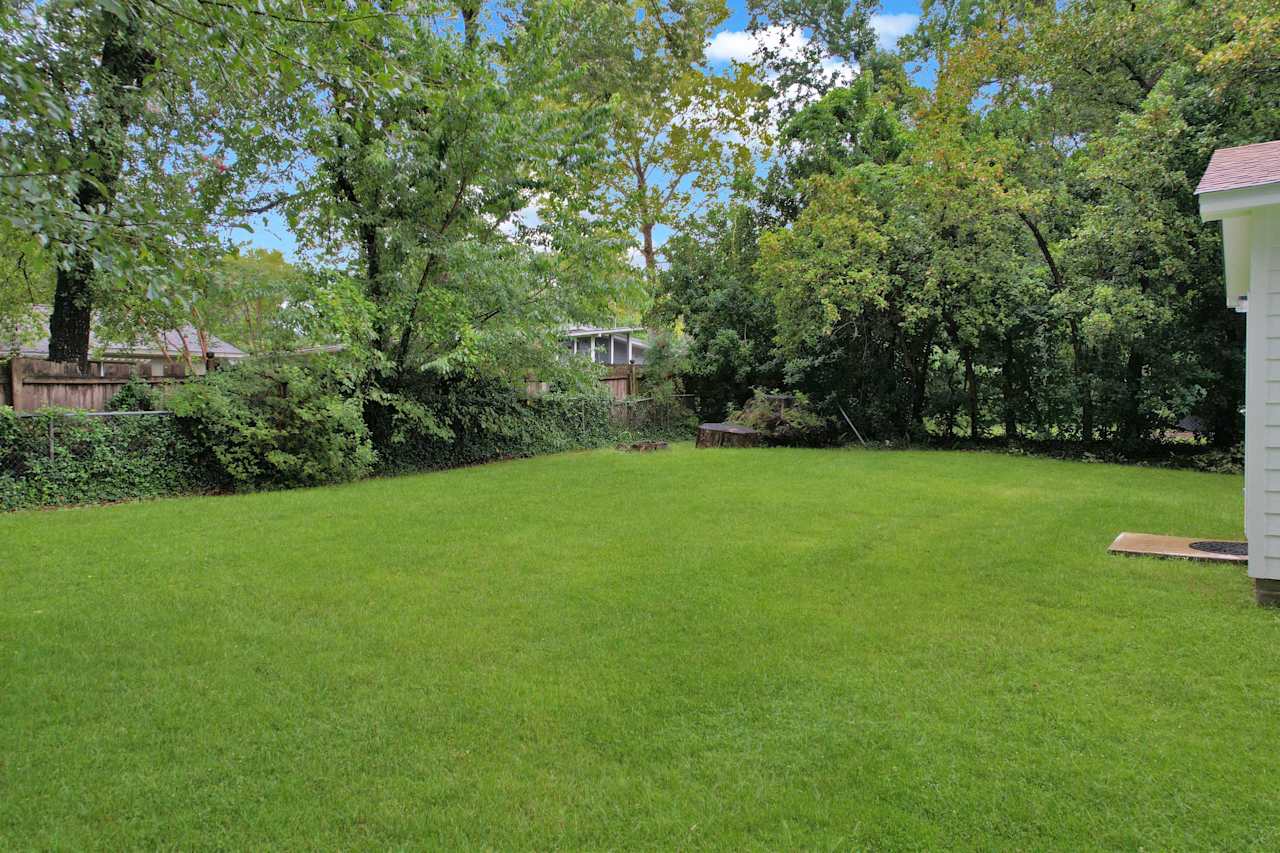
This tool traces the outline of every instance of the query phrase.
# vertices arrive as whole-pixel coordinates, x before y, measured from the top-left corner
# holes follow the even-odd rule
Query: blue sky
[[[707,52],[712,67],[727,67],[730,58],[744,60],[749,58],[752,44],[746,29],[748,18],[746,7],[748,0],[727,0],[731,11],[730,16],[714,35]],[[884,43],[889,44],[913,28],[920,12],[919,0],[886,0],[872,22]],[[256,231],[246,240],[249,247],[279,250],[290,260],[297,260],[297,246],[283,219],[277,215],[270,215],[252,223]],[[669,232],[661,227],[656,234],[659,243],[664,242]]]

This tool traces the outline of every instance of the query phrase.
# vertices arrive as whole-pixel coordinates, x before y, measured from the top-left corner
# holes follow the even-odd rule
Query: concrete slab
[[[1141,533],[1123,532],[1118,535],[1109,548],[1108,552],[1130,555],[1151,556],[1200,560],[1204,561],[1246,564],[1249,557],[1242,555],[1193,549],[1190,544],[1201,542],[1220,542],[1221,540],[1176,537]]]

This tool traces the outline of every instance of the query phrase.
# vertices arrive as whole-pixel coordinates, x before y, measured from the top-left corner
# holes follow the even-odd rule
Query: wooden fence
[[[635,364],[610,365],[600,380],[615,401],[624,401],[638,394],[642,373]],[[526,380],[526,394],[531,397],[536,397],[548,392],[549,384],[532,377]]]
[[[608,371],[600,380],[606,387],[615,400],[623,400],[635,396],[638,392],[638,382],[637,368],[636,364],[612,365]]]
[[[187,377],[185,366],[179,363],[107,361],[90,361],[87,370],[82,371],[77,364],[15,357],[0,363],[0,405],[8,405],[19,411],[31,411],[50,406],[97,411],[105,410],[107,403],[123,385],[136,376],[151,384],[180,381]]]
[[[614,401],[610,408],[610,418],[616,424],[631,429],[640,429],[646,427],[670,427],[678,421],[691,415],[692,395],[682,395],[660,400],[648,397],[640,397]]]
[[[16,411],[34,411],[47,406],[101,412],[123,385],[135,376],[151,384],[184,381],[188,376],[184,364],[149,361],[90,361],[87,370],[82,372],[77,364],[15,357],[6,362],[0,360],[0,405],[12,406]],[[635,400],[639,384],[637,365],[618,365],[610,368],[601,379],[615,400],[613,415],[615,422],[635,424],[657,417],[670,417],[666,412],[658,412],[646,398]]]

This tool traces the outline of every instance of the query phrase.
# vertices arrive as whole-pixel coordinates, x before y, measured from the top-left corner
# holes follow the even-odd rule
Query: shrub
[[[402,415],[396,427],[379,430],[378,448],[380,469],[386,473],[445,468],[500,459],[606,446],[627,438],[689,437],[689,413],[676,403],[664,408],[645,406],[640,417],[623,418],[608,395],[548,394],[529,399],[501,382],[480,381],[441,383],[422,377],[401,392],[413,402],[413,416]]]
[[[339,362],[329,358],[250,360],[211,373],[202,380],[186,384],[172,395],[168,404],[178,417],[180,427],[211,464],[211,473],[219,482],[238,490],[314,486],[357,479],[372,471],[375,455],[363,417],[355,376],[343,370]]]
[[[51,409],[21,418],[9,407],[0,408],[0,509],[7,510],[45,506],[69,505],[152,497],[200,491],[210,487],[194,460],[195,454],[170,416],[90,417],[84,414]]]
[[[446,468],[507,458],[613,445],[620,441],[689,437],[692,415],[671,395],[630,402],[624,410],[607,395],[550,394],[531,400],[501,382],[465,381],[444,382],[424,376],[403,383],[396,393],[362,393],[356,378],[333,359],[254,360],[225,368],[176,388],[163,403],[176,415],[93,418],[58,411],[20,420],[11,409],[0,409],[0,508],[82,503],[232,488],[242,490],[318,485],[360,478],[377,468],[388,473]],[[111,401],[129,410],[148,400],[158,405],[154,391],[141,381]],[[53,424],[56,437],[53,459],[49,459],[48,426]],[[365,422],[377,426],[372,435]]]
[[[137,376],[132,376],[112,397],[106,404],[107,411],[154,411],[160,409],[159,400],[159,395],[150,384]]]
[[[729,415],[729,421],[757,430],[762,433],[770,444],[798,446],[819,444],[825,437],[830,423],[829,419],[817,413],[806,395],[801,392],[789,394],[757,388],[750,399],[739,409],[732,410]]]

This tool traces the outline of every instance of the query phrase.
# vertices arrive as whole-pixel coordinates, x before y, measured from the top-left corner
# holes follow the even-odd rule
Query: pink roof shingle
[[[1205,173],[1196,190],[1196,194],[1248,188],[1280,182],[1280,140],[1223,149],[1214,152]]]

